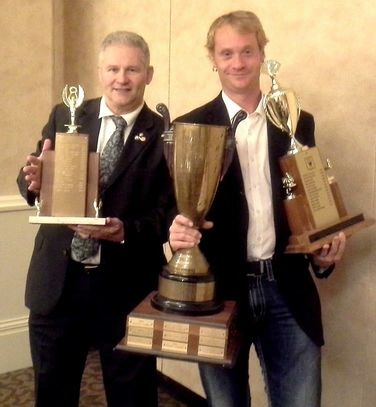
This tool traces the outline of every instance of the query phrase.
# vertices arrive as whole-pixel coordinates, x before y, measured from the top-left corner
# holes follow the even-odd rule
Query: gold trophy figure
[[[77,133],[77,130],[80,126],[75,123],[76,116],[76,112],[77,108],[81,106],[83,102],[84,98],[84,90],[79,84],[78,87],[66,85],[62,93],[62,98],[65,105],[69,108],[71,117],[71,123],[65,125],[68,129],[67,133]]]
[[[349,215],[346,210],[337,182],[333,176],[328,176],[326,172],[331,166],[329,161],[324,167],[318,148],[302,146],[295,137],[296,129],[300,114],[300,105],[296,96],[292,90],[282,88],[276,80],[276,75],[280,67],[280,63],[273,60],[265,61],[265,69],[272,81],[271,91],[264,98],[264,109],[269,120],[277,127],[289,135],[291,140],[289,149],[284,156],[280,158],[280,166],[284,175],[282,181],[286,194],[284,204],[289,225],[292,233],[290,237],[286,252],[291,253],[311,253],[321,248],[324,244],[332,241],[333,236],[342,230],[348,237],[360,230],[373,224],[374,220],[364,218],[363,214]]]
[[[98,201],[99,157],[98,153],[89,153],[89,135],[78,133],[79,126],[76,122],[76,111],[84,101],[84,92],[81,86],[70,86],[66,85],[63,90],[62,97],[64,103],[70,110],[70,123],[65,125],[69,130],[65,133],[56,133],[54,151],[44,151],[42,161],[42,175],[40,196],[36,199],[37,216],[29,216],[29,222],[40,224],[82,224],[105,225],[105,218],[99,218],[100,203]]]

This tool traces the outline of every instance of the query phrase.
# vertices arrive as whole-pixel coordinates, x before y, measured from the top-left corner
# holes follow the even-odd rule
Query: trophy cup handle
[[[221,175],[222,180],[227,171],[232,161],[236,145],[235,140],[235,135],[238,124],[247,117],[247,113],[243,110],[239,110],[233,118],[231,123],[231,127],[227,135],[225,150],[225,155]]]
[[[169,131],[171,127],[171,123],[169,111],[166,105],[162,103],[158,103],[156,107],[157,112],[161,114],[163,118],[164,122],[164,130],[165,132]]]
[[[169,111],[166,105],[162,103],[156,105],[156,109],[162,116],[164,123],[164,131],[161,137],[163,138],[163,143],[164,147],[163,148],[164,154],[169,170],[171,176],[173,177],[173,162],[174,140],[174,136],[171,124]]]

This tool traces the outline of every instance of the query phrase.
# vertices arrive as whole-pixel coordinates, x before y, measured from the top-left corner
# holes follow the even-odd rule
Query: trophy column
[[[76,124],[76,109],[81,106],[84,99],[84,92],[81,86],[76,87],[66,85],[62,94],[63,102],[70,110],[70,124],[65,125],[69,130],[65,133],[56,133],[55,142],[55,151],[43,151],[41,188],[40,195],[35,204],[37,208],[37,216],[29,216],[29,222],[39,224],[82,224],[105,225],[105,218],[99,218],[100,203],[98,201],[99,173],[99,153],[89,153],[89,135],[78,133],[79,125]]]

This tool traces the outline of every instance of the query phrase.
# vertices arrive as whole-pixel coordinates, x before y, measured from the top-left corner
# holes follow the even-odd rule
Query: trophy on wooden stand
[[[196,246],[191,249],[181,249],[176,251],[169,262],[160,273],[158,292],[151,293],[128,317],[126,335],[120,347],[129,350],[145,352],[162,356],[192,360],[200,360],[230,365],[234,362],[238,347],[238,338],[235,325],[236,306],[234,301],[218,301],[215,292],[215,280],[208,263],[199,248]],[[241,111],[235,116],[231,127],[175,122],[170,127],[170,117],[166,105],[158,104],[157,109],[163,116],[165,123],[165,131],[163,135],[165,156],[174,182],[175,195],[179,212],[191,220],[196,228],[200,228],[212,204],[220,180],[224,175],[231,161],[235,147],[235,131],[238,123],[246,117],[246,113]]]
[[[174,182],[175,195],[179,212],[191,220],[196,228],[200,228],[213,201],[220,179],[224,174],[225,170],[224,166],[228,161],[226,154],[232,155],[234,144],[234,131],[230,131],[227,126],[220,126],[174,122],[172,131],[165,133],[164,138],[166,155]],[[158,292],[152,300],[153,305],[158,309],[168,312],[176,312],[186,315],[205,315],[217,313],[224,307],[222,303],[215,298],[215,281],[205,257],[197,246],[190,249],[181,249],[175,252],[172,258],[160,274]],[[159,105],[159,110],[163,112],[163,108]]]
[[[374,219],[365,219],[363,214],[352,215],[348,214],[335,178],[327,175],[327,170],[332,168],[328,160],[324,167],[318,148],[302,146],[295,137],[296,129],[300,114],[300,105],[294,92],[290,89],[283,89],[276,80],[276,75],[280,67],[280,63],[273,60],[265,61],[265,68],[272,81],[271,89],[264,99],[264,109],[269,120],[290,137],[290,147],[284,156],[280,158],[280,166],[283,173],[282,183],[286,193],[284,204],[291,232],[289,243],[286,249],[286,253],[311,253],[319,249],[326,243],[330,243],[335,235],[342,231],[346,236],[350,236],[356,232],[374,224]]]
[[[54,151],[44,151],[42,157],[42,173],[40,194],[35,203],[38,215],[29,217],[29,222],[39,224],[82,224],[105,225],[105,218],[98,217],[101,204],[98,200],[99,172],[99,153],[89,153],[89,135],[78,133],[79,125],[75,124],[77,108],[82,104],[84,97],[84,92],[81,86],[76,87],[66,85],[62,94],[63,102],[70,110],[70,123],[65,125],[69,130],[65,133],[56,133]]]

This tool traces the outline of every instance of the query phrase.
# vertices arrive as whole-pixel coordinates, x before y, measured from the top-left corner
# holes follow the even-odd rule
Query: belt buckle
[[[98,268],[99,266],[100,265],[90,264],[84,264],[84,270],[88,273],[89,273],[94,270]]]
[[[251,267],[251,268],[255,269],[254,271],[247,273],[247,277],[253,277],[262,276],[265,272],[267,273],[271,272],[272,268],[271,263],[271,259],[267,259],[265,260],[261,260],[250,262],[249,263]]]

